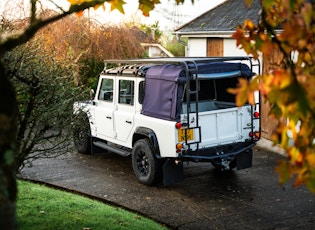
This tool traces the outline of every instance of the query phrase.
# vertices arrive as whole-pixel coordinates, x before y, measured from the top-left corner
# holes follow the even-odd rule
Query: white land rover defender
[[[183,179],[183,161],[204,162],[210,162],[219,170],[242,169],[252,167],[252,148],[260,137],[260,113],[259,95],[255,105],[247,104],[238,108],[235,103],[235,96],[227,92],[227,88],[235,88],[240,77],[249,80],[255,75],[253,68],[259,72],[260,67],[258,62],[249,57],[222,57],[220,58],[167,58],[123,60],[107,60],[107,64],[116,64],[115,68],[104,69],[100,76],[98,85],[94,100],[86,102],[75,102],[74,107],[74,114],[85,122],[74,129],[74,140],[75,146],[79,152],[88,154],[106,150],[125,156],[132,156],[132,167],[137,178],[142,184],[151,185],[163,180],[165,185],[171,185]]]

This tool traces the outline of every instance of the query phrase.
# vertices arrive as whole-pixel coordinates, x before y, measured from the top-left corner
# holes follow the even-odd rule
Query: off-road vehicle
[[[260,114],[259,93],[254,105],[247,104],[238,108],[235,103],[235,95],[228,93],[227,88],[236,88],[239,78],[250,80],[260,69],[259,62],[249,57],[211,57],[206,58],[170,58],[119,60],[107,60],[103,71],[100,75],[97,89],[93,100],[85,102],[75,102],[74,107],[74,114],[83,117],[83,123],[74,129],[74,143],[79,152],[88,154],[106,150],[125,156],[131,156],[133,169],[138,181],[149,186],[163,180],[165,185],[171,185],[183,179],[183,162],[211,162],[218,170],[244,169],[252,166],[252,148],[260,137]]]

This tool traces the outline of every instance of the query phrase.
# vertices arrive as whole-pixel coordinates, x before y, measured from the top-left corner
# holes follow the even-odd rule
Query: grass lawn
[[[20,230],[30,229],[34,229],[38,230],[43,229],[64,229],[69,230],[73,229],[77,230],[118,229],[135,229],[139,230],[156,229],[167,229],[167,228],[151,220],[137,214],[127,211],[123,209],[107,205],[103,203],[80,196],[50,188],[46,186],[23,181],[18,181],[18,191],[17,210],[18,226]]]

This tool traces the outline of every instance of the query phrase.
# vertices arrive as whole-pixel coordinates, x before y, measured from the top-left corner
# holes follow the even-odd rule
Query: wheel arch
[[[133,135],[132,143],[132,147],[138,140],[145,138],[148,138],[150,142],[152,145],[154,153],[157,158],[161,158],[160,153],[158,141],[157,137],[154,131],[148,128],[144,127],[137,127]]]

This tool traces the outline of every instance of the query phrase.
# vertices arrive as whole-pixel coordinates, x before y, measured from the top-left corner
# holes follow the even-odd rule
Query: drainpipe
[[[180,34],[176,34],[177,42],[185,46],[185,56],[189,56],[189,48],[187,42],[184,41],[180,39],[181,37],[181,35]]]
[[[187,46],[187,43],[179,38],[182,36],[180,34],[176,34],[177,39],[177,43],[178,42],[183,45],[186,46]]]

